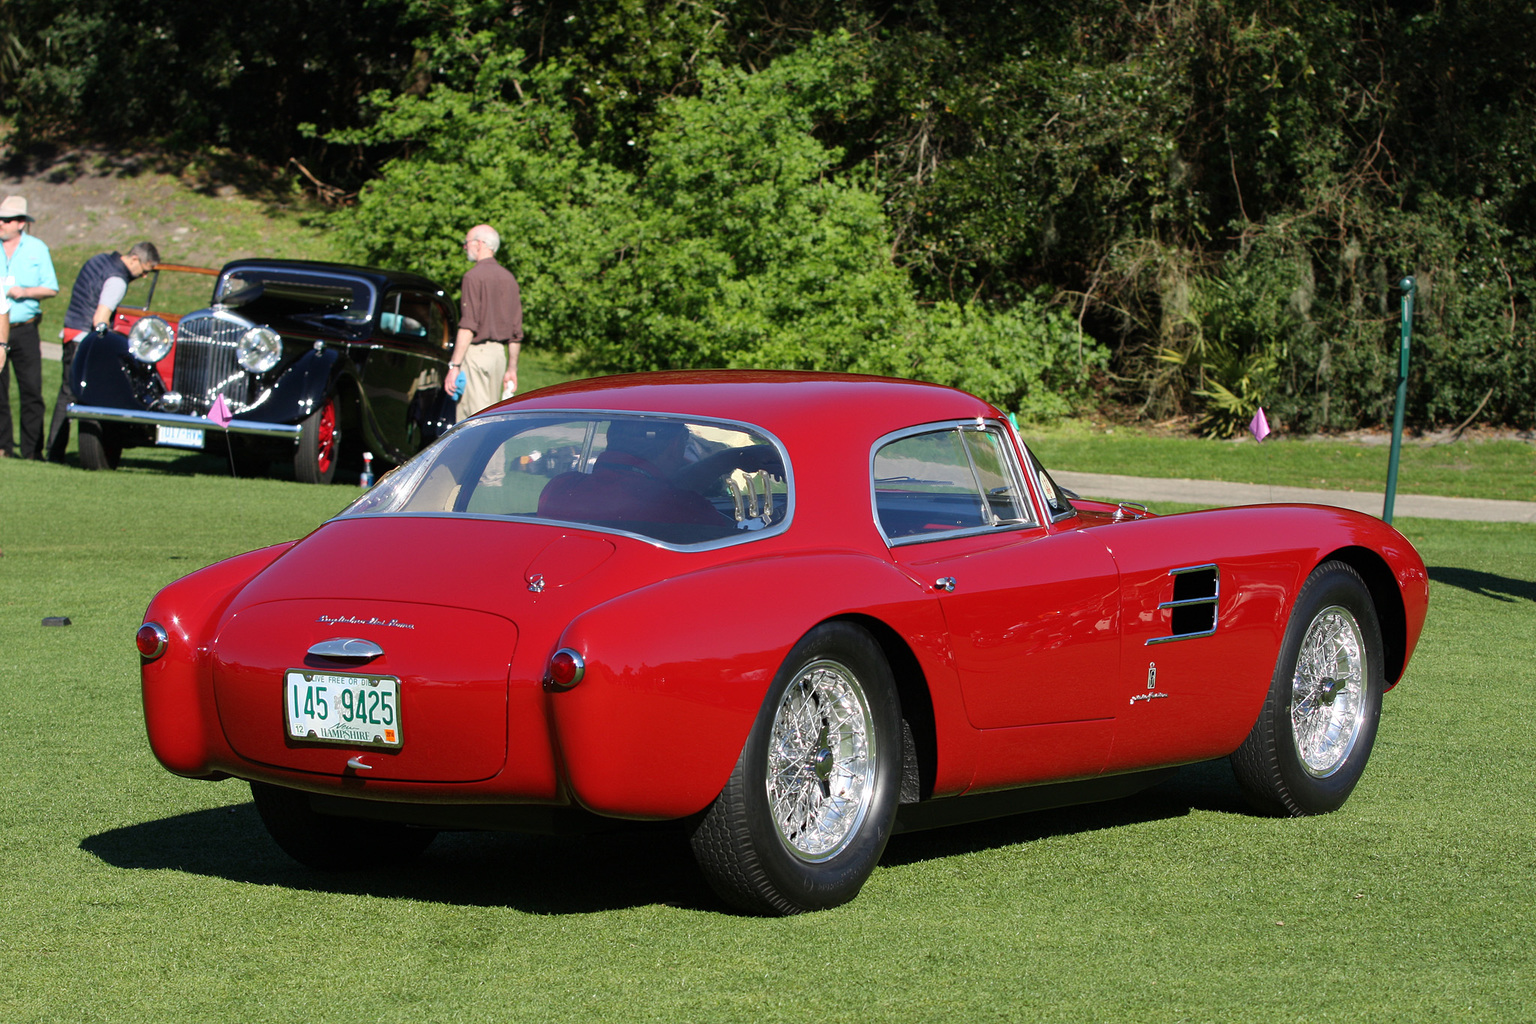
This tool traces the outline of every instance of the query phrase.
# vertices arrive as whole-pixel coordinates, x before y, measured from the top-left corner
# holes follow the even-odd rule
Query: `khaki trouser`
[[[461,368],[466,378],[466,387],[458,402],[456,419],[460,421],[500,400],[502,391],[502,382],[507,368],[508,350],[506,343],[483,343],[469,345]]]

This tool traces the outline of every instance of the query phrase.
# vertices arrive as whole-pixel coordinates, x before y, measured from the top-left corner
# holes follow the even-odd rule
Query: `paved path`
[[[1129,476],[1052,471],[1051,476],[1065,487],[1084,496],[1146,502],[1165,501],[1204,505],[1287,503],[1314,503],[1350,508],[1381,517],[1385,493],[1358,492],[1178,479],[1145,478]],[[1536,523],[1536,502],[1460,498],[1407,494],[1398,492],[1394,505],[1394,518],[1415,517],[1456,520]]]

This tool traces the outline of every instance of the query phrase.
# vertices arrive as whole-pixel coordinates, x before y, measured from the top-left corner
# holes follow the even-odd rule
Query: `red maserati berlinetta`
[[[165,768],[192,779],[248,779],[263,822],[282,849],[313,868],[362,867],[417,855],[440,829],[592,830],[635,821],[672,821],[687,832],[702,873],[729,904],[756,913],[791,913],[835,906],[856,896],[894,831],[1130,794],[1191,763],[1225,756],[1259,812],[1301,816],[1339,808],[1360,779],[1373,744],[1383,693],[1400,681],[1425,621],[1428,575],[1411,543],[1380,520],[1331,506],[1267,505],[1154,516],[1138,505],[1083,500],[1057,487],[996,407],[957,390],[909,381],[796,373],[723,371],[637,375],[566,383],[507,401],[462,423],[306,537],[215,563],[168,586],[152,600],[137,638],[149,741]],[[456,571],[418,552],[461,551]]]

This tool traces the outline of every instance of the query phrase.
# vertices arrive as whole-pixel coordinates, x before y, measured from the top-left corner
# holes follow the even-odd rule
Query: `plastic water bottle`
[[[364,468],[360,476],[360,486],[366,489],[372,486],[374,482],[374,474],[371,467],[371,461],[372,457],[371,452],[363,452]]]

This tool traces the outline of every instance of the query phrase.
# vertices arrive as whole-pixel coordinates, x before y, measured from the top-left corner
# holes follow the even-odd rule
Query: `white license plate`
[[[294,669],[286,672],[284,690],[285,717],[288,735],[292,740],[399,748],[402,744],[399,697],[399,681],[396,677],[321,673]]]
[[[157,425],[157,445],[199,449],[204,449],[204,430],[197,428]]]

